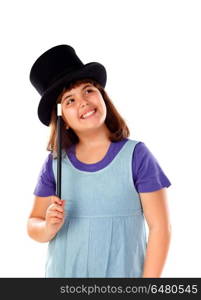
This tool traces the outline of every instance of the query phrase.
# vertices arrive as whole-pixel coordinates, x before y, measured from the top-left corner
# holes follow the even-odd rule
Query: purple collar
[[[89,164],[82,162],[81,161],[77,159],[75,152],[75,144],[70,147],[67,152],[67,155],[70,161],[73,165],[76,168],[83,171],[87,171],[92,172],[97,171],[107,166],[113,159],[117,154],[128,139],[126,137],[124,140],[117,142],[111,142],[108,150],[104,157],[99,161],[95,163]]]

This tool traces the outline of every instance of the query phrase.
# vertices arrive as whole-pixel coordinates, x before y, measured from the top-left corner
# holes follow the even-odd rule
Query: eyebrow
[[[90,84],[85,85],[82,89],[83,90],[88,87],[92,87],[94,85]],[[69,97],[74,96],[72,95],[67,95],[69,96],[65,96],[62,100],[62,102]]]

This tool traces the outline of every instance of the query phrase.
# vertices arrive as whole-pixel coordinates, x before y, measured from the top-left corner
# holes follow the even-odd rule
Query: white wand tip
[[[62,115],[61,110],[61,104],[59,104],[61,103],[57,104],[57,116],[61,116]]]

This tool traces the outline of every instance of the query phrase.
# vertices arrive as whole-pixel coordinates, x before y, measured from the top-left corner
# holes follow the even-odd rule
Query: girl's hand
[[[64,208],[65,200],[61,200],[59,197],[55,196],[51,196],[51,202],[52,202],[49,206],[46,212],[46,218],[45,216],[46,223],[46,227],[47,231],[50,236],[54,236],[60,229],[64,223],[65,217],[65,213]]]

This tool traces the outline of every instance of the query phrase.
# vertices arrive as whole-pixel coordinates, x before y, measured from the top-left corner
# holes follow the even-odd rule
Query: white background
[[[33,203],[33,192],[41,166],[48,154],[46,147],[50,130],[40,122],[37,116],[37,109],[40,97],[29,81],[29,71],[36,58],[49,48],[59,44],[68,44],[74,47],[78,55],[84,63],[95,61],[102,63],[106,68],[108,76],[106,90],[130,128],[131,133],[130,138],[143,141],[157,159],[172,184],[167,190],[173,231],[171,245],[162,277],[201,277],[201,264],[200,255],[201,251],[200,232],[201,224],[200,169],[201,165],[200,118],[201,84],[201,2],[193,0],[143,1],[126,0],[122,1],[95,0],[51,1],[8,1],[1,2],[0,13],[1,43],[0,52],[1,112],[1,145],[0,166],[1,170],[0,251],[0,277],[44,277],[44,272],[47,244],[34,241],[26,233],[26,222]]]

